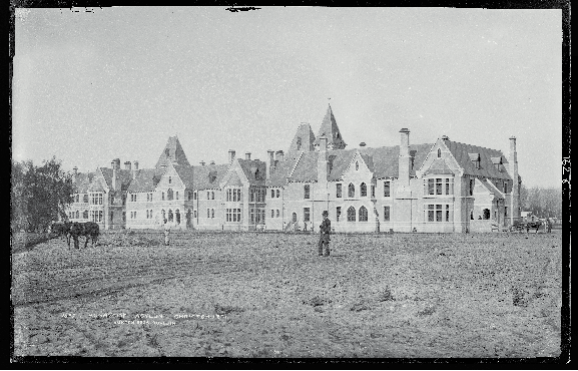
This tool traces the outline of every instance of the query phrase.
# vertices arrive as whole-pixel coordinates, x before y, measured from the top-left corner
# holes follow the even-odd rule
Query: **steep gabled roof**
[[[301,151],[314,151],[314,145],[315,137],[311,128],[310,124],[304,123],[299,126],[295,135],[289,148],[288,153],[289,154]]]
[[[258,160],[252,160],[238,159],[239,164],[245,175],[249,181],[251,185],[266,185],[266,163],[262,161]]]
[[[294,166],[299,156],[291,156],[287,155],[282,161],[277,161],[275,165],[271,170],[270,180],[267,183],[268,186],[275,187],[280,187],[284,186],[287,182],[288,177]]]
[[[136,175],[130,184],[127,190],[132,193],[145,192],[153,192],[161,177],[164,172],[164,169],[140,169],[136,171]]]
[[[190,166],[177,165],[173,165],[173,166],[179,177],[187,189],[188,188],[194,188],[194,167]]]
[[[121,181],[120,182],[121,186],[121,191],[126,191],[132,180],[131,170],[124,169],[120,169],[116,171],[117,182]],[[105,168],[101,167],[100,169],[102,173],[107,186],[110,190],[112,188],[112,184],[113,168]]]
[[[94,173],[78,173],[75,175],[73,175],[74,182],[73,185],[76,193],[82,194],[87,192],[95,175]]]
[[[187,159],[184,151],[176,135],[173,137],[169,137],[166,145],[157,162],[155,166],[156,168],[160,167],[168,161],[176,165],[187,166],[191,166]]]
[[[460,166],[464,170],[464,174],[473,176],[512,180],[508,172],[507,160],[501,151],[493,149],[456,142],[448,140],[443,141]],[[471,159],[470,154],[474,154],[479,152],[480,164],[480,169],[476,168]],[[501,156],[503,167],[502,171],[497,170],[493,161],[497,161]]]
[[[491,182],[486,179],[483,180],[479,179],[482,185],[495,197],[498,198],[504,198],[504,194]]]
[[[379,147],[375,148],[365,147],[360,149],[342,150],[333,150],[327,152],[329,165],[328,181],[339,181],[349,166],[357,150],[358,150],[370,170],[373,171],[375,177],[379,179],[388,177],[396,179],[399,175],[399,146],[392,147]],[[272,172],[271,178],[275,177],[275,183],[271,182],[273,184],[280,185],[284,184],[280,176],[286,176],[288,181],[301,182],[306,182],[317,181],[317,163],[319,152],[303,152],[292,174],[287,172],[288,165],[284,167],[285,173],[277,174],[277,171]],[[410,145],[410,151],[413,155],[414,165],[410,172],[410,176],[415,176],[415,170],[420,168],[431,148],[434,144],[421,144],[417,145]],[[295,160],[291,163],[295,165]]]
[[[435,158],[430,167],[425,171],[424,175],[432,173],[435,174],[440,174],[455,175],[455,174],[447,164],[445,160],[441,158]]]
[[[334,149],[343,149],[346,147],[346,143],[344,142],[338,127],[330,105],[329,105],[325,116],[323,120],[316,139],[315,140],[314,145],[317,145],[321,136],[325,137],[329,140],[327,142],[328,148]]]
[[[212,189],[218,189],[221,181],[227,172],[230,165],[206,165],[204,166],[193,166],[193,189],[197,190]]]

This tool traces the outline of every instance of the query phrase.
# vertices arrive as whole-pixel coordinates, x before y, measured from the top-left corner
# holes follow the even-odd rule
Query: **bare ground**
[[[12,300],[14,307],[14,355],[89,356],[330,357],[545,357],[560,355],[561,257],[561,234],[414,235],[410,234],[332,236],[333,253],[330,258],[317,257],[315,235],[190,233],[173,236],[172,247],[162,247],[160,235],[102,236],[98,246],[73,252],[59,239],[37,245],[34,250],[12,255]],[[119,317],[93,315],[126,313],[125,320],[148,320],[148,324],[115,324]],[[163,315],[163,319],[135,318],[136,314]],[[186,314],[193,318],[175,318]]]

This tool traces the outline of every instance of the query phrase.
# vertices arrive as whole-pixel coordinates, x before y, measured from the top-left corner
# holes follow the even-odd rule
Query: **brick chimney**
[[[275,153],[275,160],[276,162],[283,161],[284,157],[284,152],[281,150],[280,150]]]
[[[136,161],[133,161],[134,167],[132,170],[132,176],[133,180],[136,179],[136,176],[138,172],[138,161],[134,160]]]
[[[328,138],[323,136],[318,138],[319,149],[318,162],[317,166],[318,168],[318,184],[326,184],[328,179],[328,171],[327,150]]]
[[[137,170],[138,170],[139,163],[136,159],[133,163],[134,165],[134,169]]]
[[[399,170],[398,179],[401,186],[409,186],[410,161],[409,144],[409,135],[410,131],[406,128],[402,128],[400,131],[400,143],[399,166]]]
[[[130,161],[126,161],[124,164],[125,166],[125,170],[129,170],[130,172],[131,168],[132,165]]]
[[[267,150],[266,167],[266,179],[270,179],[271,171],[272,169],[275,165],[274,155],[274,151],[270,150]]]
[[[516,142],[516,136],[512,136],[509,138],[510,144],[510,148],[508,160],[508,171],[514,183],[511,186],[511,195],[510,210],[508,215],[511,224],[521,216],[520,209],[519,210],[520,204],[519,198],[520,194],[520,185],[518,181],[519,176],[518,171]]]
[[[232,164],[235,158],[236,152],[235,150],[230,150],[228,151],[229,157],[229,164]]]
[[[251,154],[250,152],[246,152],[245,155],[245,159],[247,160],[251,160]]]

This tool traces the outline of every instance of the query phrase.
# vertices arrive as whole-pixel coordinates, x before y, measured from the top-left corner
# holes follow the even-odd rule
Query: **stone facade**
[[[228,164],[190,165],[177,137],[170,137],[154,169],[138,169],[138,162],[125,162],[125,169],[120,169],[120,159],[113,160],[110,168],[99,168],[93,173],[79,174],[75,168],[74,182],[79,196],[69,209],[69,219],[82,221],[95,220],[105,229],[126,228],[137,229],[160,228],[165,218],[177,229],[222,230],[318,230],[322,212],[327,210],[335,232],[411,232],[446,233],[489,232],[496,226],[507,227],[520,217],[519,192],[521,181],[518,171],[515,137],[510,137],[510,152],[507,158],[500,151],[452,141],[446,136],[439,137],[433,144],[410,144],[410,130],[401,128],[399,144],[388,147],[368,148],[363,144],[358,148],[347,150],[331,108],[329,107],[316,138],[308,124],[300,124],[287,152],[268,150],[266,161],[252,159],[248,152],[242,160],[230,149]]]

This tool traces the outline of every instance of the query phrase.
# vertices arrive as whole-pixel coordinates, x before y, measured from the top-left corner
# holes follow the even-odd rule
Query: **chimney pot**
[[[446,135],[442,135],[441,139],[445,141],[449,140],[449,137]]]
[[[230,150],[228,151],[229,155],[229,164],[232,164],[235,158],[236,152],[235,150]]]
[[[276,152],[275,156],[275,160],[278,161],[282,161],[284,157],[284,152],[281,150],[280,150]]]

